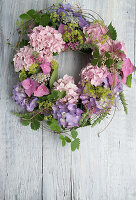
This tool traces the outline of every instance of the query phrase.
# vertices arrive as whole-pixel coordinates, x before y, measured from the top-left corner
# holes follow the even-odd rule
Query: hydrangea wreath
[[[131,88],[132,74],[135,70],[135,69],[129,58],[126,57],[126,51],[124,42],[117,41],[117,34],[115,29],[112,25],[112,23],[107,27],[102,19],[98,20],[91,14],[87,14],[87,10],[82,11],[80,7],[74,8],[69,4],[56,4],[43,11],[30,10],[26,13],[20,15],[21,20],[17,22],[19,38],[16,45],[14,59],[13,58],[15,72],[18,73],[20,82],[14,86],[12,99],[20,105],[23,111],[15,114],[20,117],[23,125],[26,126],[30,124],[32,129],[36,130],[40,128],[40,122],[45,121],[52,131],[59,134],[59,137],[62,141],[62,147],[67,143],[71,143],[71,147],[72,151],[79,149],[80,140],[77,136],[77,128],[90,125],[92,127],[99,123],[110,114],[112,107],[116,108],[116,103],[119,98],[123,105],[125,113],[127,113],[127,106],[123,92],[123,84],[127,84]],[[80,82],[76,85],[72,76],[66,75],[58,80],[58,64],[54,57],[60,53],[70,50],[90,55],[90,63],[80,71]],[[44,123],[41,124],[44,128]]]

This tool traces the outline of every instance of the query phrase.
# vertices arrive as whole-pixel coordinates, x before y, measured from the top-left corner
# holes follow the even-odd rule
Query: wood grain
[[[97,133],[103,129],[109,120],[104,121],[101,126],[92,129],[89,127],[78,130],[81,141],[81,147],[79,151],[72,153],[69,146],[62,148],[58,136],[42,129],[37,132],[31,131],[31,129],[22,127],[18,119],[10,112],[18,109],[9,95],[11,93],[13,85],[16,83],[17,79],[12,66],[10,63],[12,58],[12,50],[5,44],[6,40],[15,29],[15,22],[19,15],[31,8],[37,9],[41,9],[56,2],[52,0],[48,1],[42,0],[24,0],[20,1],[16,0],[0,0],[0,46],[1,44],[0,59],[1,66],[0,75],[0,83],[1,87],[0,94],[0,169],[0,200],[92,200],[136,200],[136,136],[135,132],[136,126],[135,120],[136,116],[136,78],[134,77],[132,89],[125,88],[126,97],[128,104],[129,114],[125,116],[121,105],[120,106],[111,125],[102,133],[99,139]],[[136,56],[135,49],[136,35],[135,14],[136,4],[135,0],[90,0],[71,1],[71,4],[80,3],[82,7],[91,9],[99,13],[104,19],[107,24],[112,21],[118,32],[118,39],[126,42],[128,55],[134,63]],[[62,54],[56,58],[60,64],[59,73],[60,78],[67,73],[74,76],[78,81],[78,75],[81,68],[88,62],[88,58],[82,56],[77,53],[70,52]],[[17,38],[16,32],[10,40],[14,43]]]

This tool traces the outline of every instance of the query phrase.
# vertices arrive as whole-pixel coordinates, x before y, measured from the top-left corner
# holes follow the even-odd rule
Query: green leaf
[[[32,19],[32,17],[27,14],[23,13],[25,14],[21,14],[19,17],[25,22],[26,22]]]
[[[33,118],[31,122],[31,128],[34,130],[38,130],[40,127],[40,122],[37,120]]]
[[[58,52],[54,53],[53,51],[53,56],[57,56],[58,54]]]
[[[101,67],[102,63],[102,61],[100,59],[98,62],[98,67]]]
[[[47,26],[49,24],[50,20],[50,15],[46,13],[44,13],[41,17],[40,21],[40,25],[45,26]]]
[[[71,129],[71,134],[73,139],[76,139],[78,134],[78,133],[75,129]]]
[[[66,91],[64,90],[60,92],[59,95],[60,100],[61,99],[65,97],[66,95]]]
[[[61,129],[59,125],[58,124],[57,120],[54,119],[54,117],[51,121],[50,127],[52,131],[58,131],[56,132],[60,133]]]
[[[119,60],[118,63],[115,64],[115,68],[119,69],[123,69],[122,68],[123,61],[121,60]]]
[[[62,134],[61,136],[60,134],[59,139],[64,140],[64,136]]]
[[[121,102],[124,108],[125,113],[128,114],[127,105],[125,97],[123,92],[120,92],[119,95]]]
[[[20,41],[19,46],[20,47],[22,47],[27,46],[29,41],[27,40],[22,39],[24,40]]]
[[[108,33],[112,40],[116,40],[117,38],[117,33],[115,29],[112,25],[112,22],[111,22],[108,27]]]
[[[21,122],[23,126],[28,126],[30,123],[30,121],[28,120],[22,119]]]
[[[107,67],[111,67],[113,63],[113,59],[108,59],[108,61],[107,59],[105,63]]]
[[[55,81],[57,81],[58,77],[58,66],[56,66],[51,75],[50,82],[49,81],[50,88],[52,88]]]
[[[27,14],[33,18],[35,18],[36,11],[32,9],[28,11]]]
[[[66,142],[64,138],[62,141],[62,146],[64,147],[66,144]]]
[[[110,54],[107,52],[105,52],[105,56],[108,58],[110,58]]]
[[[40,13],[37,13],[35,16],[35,21],[36,23],[40,23],[41,16]]]
[[[92,65],[95,66],[97,65],[98,59],[92,59],[91,62]]]
[[[44,119],[44,115],[43,114],[39,114],[35,116],[34,119],[39,121],[43,121]]]
[[[127,83],[127,86],[131,88],[132,80],[132,74],[130,74],[127,78],[126,85]]]
[[[69,143],[71,142],[71,139],[69,137],[65,136],[65,141]]]
[[[75,140],[71,142],[71,150],[74,151],[77,149],[79,149],[80,144],[80,140],[81,139],[77,138]]]

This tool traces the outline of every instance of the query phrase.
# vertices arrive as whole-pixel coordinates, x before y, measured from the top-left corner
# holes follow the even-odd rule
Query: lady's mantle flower
[[[64,41],[63,41],[61,33],[60,33],[56,30],[53,28],[49,26],[44,27],[40,25],[39,26],[34,28],[32,33],[28,35],[30,39],[30,43],[31,45],[34,49],[36,51],[39,53],[40,51],[48,49],[50,52],[54,53],[58,52],[59,54],[63,49],[64,51],[65,43]]]
[[[81,114],[84,112],[81,109],[77,108],[78,107],[74,104],[66,103],[66,104],[59,101],[57,101],[55,105],[52,107],[53,111],[53,117],[58,120],[59,125],[65,128],[79,127],[79,121],[80,121],[82,117]]]
[[[20,48],[20,49],[16,54],[13,60],[14,62],[14,67],[16,72],[18,72],[24,68],[25,68],[26,71],[28,71],[30,66],[33,64],[34,64],[33,56],[33,52],[32,48],[28,47],[30,46],[25,46],[24,48]]]
[[[84,68],[81,72],[81,82],[91,82],[92,85],[99,86],[103,83],[104,79],[106,78],[108,74],[107,69],[105,66],[101,66],[100,68],[96,66],[92,66],[91,64],[88,64],[88,66]]]
[[[77,103],[79,95],[78,92],[78,87],[75,85],[74,80],[72,76],[64,75],[64,77],[63,78],[58,80],[58,81],[54,83],[54,89],[57,90],[61,91],[65,90],[66,92],[66,96],[63,98],[59,100],[62,102],[66,102],[64,103],[68,102],[73,104]]]

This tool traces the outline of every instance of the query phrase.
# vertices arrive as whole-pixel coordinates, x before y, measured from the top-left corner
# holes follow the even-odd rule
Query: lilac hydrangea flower
[[[80,28],[84,29],[82,28],[89,26],[89,22],[84,18],[82,16],[78,18],[79,20],[78,25],[79,23]]]
[[[52,107],[53,113],[53,117],[58,120],[59,125],[65,128],[79,127],[79,121],[81,120],[83,111],[81,109],[77,108],[78,107],[74,104],[67,103],[65,104],[59,101],[57,101],[55,105]]]
[[[26,97],[25,91],[21,85],[20,83],[16,85],[15,85],[13,89],[13,93],[12,91],[13,95],[12,98],[16,103],[20,105],[23,110],[25,107],[25,101],[24,101]]]
[[[26,104],[26,109],[28,112],[32,112],[34,109],[34,108],[38,106],[37,99],[38,101],[38,98],[32,97]]]
[[[37,106],[38,105],[37,102],[38,98],[34,97],[31,98],[27,97],[27,96],[24,89],[21,84],[20,82],[19,84],[18,84],[14,86],[12,94],[13,94],[12,98],[16,103],[20,105],[22,109],[26,109],[28,112],[32,112]]]

